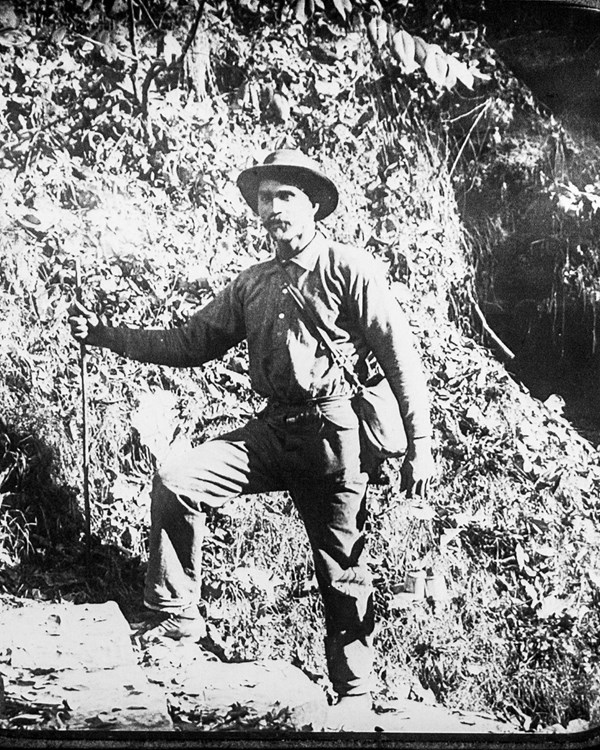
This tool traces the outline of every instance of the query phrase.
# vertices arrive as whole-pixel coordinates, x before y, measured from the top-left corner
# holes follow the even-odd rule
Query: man
[[[365,377],[367,353],[373,352],[387,377],[401,409],[408,445],[402,470],[405,489],[424,496],[434,469],[426,383],[407,322],[376,263],[368,253],[329,241],[316,230],[316,223],[334,211],[338,202],[338,189],[313,160],[297,150],[280,150],[267,157],[264,163],[241,172],[237,183],[245,199],[260,218],[275,246],[275,257],[245,270],[181,328],[157,331],[107,327],[80,305],[69,320],[76,340],[105,348],[136,360],[174,366],[199,366],[247,338],[250,376],[254,389],[268,400],[266,408],[244,426],[169,459],[159,468],[152,490],[150,547],[145,589],[145,605],[166,615],[157,631],[168,637],[201,636],[204,624],[199,612],[203,505],[219,506],[238,494],[288,490],[305,525],[313,553],[315,570],[325,608],[327,665],[333,687],[339,697],[338,712],[351,717],[361,708],[370,708],[373,616],[372,590],[365,552],[366,476],[360,461],[358,422],[351,401],[353,387],[316,334],[286,286],[290,277],[359,376]]]

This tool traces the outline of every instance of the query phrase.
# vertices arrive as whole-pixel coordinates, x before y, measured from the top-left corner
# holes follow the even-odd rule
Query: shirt
[[[278,402],[299,403],[323,397],[351,394],[352,388],[343,372],[311,329],[286,286],[286,279],[274,257],[244,270],[183,326],[164,330],[101,327],[94,342],[122,355],[144,362],[181,367],[194,367],[221,356],[230,348],[247,339],[251,385],[261,395]],[[314,238],[299,254],[283,262],[308,303],[320,318],[325,330],[362,380],[366,376],[369,351],[374,354],[398,401],[409,440],[431,435],[427,385],[408,320],[387,283],[383,268],[368,252],[332,241],[317,233]]]

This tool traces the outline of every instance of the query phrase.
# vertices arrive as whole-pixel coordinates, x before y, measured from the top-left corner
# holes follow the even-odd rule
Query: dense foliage
[[[261,229],[234,187],[237,170],[275,148],[296,145],[317,156],[342,189],[342,204],[323,229],[338,239],[367,247],[384,261],[418,336],[431,385],[439,483],[430,501],[417,503],[398,493],[397,466],[389,467],[389,485],[371,489],[371,558],[377,589],[378,699],[404,694],[494,713],[527,729],[589,715],[597,663],[600,550],[595,502],[600,474],[597,454],[550,408],[532,399],[473,337],[468,316],[474,273],[456,205],[452,177],[462,173],[473,127],[504,107],[493,55],[484,47],[480,30],[434,8],[405,3],[316,2],[282,3],[279,15],[265,3],[139,3],[128,17],[127,4],[54,3],[33,14],[18,8],[19,24],[0,35],[1,152],[0,299],[3,333],[0,343],[0,519],[1,589],[7,592],[74,600],[116,598],[132,616],[140,596],[139,562],[144,560],[148,509],[147,493],[155,462],[174,437],[196,442],[236,424],[260,405],[249,389],[244,348],[193,372],[138,364],[96,350],[88,353],[94,547],[91,574],[86,578],[81,553],[81,404],[79,352],[67,333],[66,311],[75,294],[75,261],[82,267],[84,299],[113,324],[167,326],[183,320],[242,268],[269,254]],[[223,658],[285,657],[326,685],[319,602],[303,530],[285,494],[247,498],[210,515],[203,602],[213,644]],[[395,595],[410,568],[443,575],[450,596],[411,600]],[[446,76],[411,66],[404,32],[439,46]],[[372,19],[384,19],[395,31],[380,48]],[[465,70],[492,77],[477,85]],[[447,92],[451,64],[455,69],[454,93]]]

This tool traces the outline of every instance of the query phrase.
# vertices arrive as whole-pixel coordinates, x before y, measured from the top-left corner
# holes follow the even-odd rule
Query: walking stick
[[[82,396],[82,430],[83,452],[82,459],[85,526],[85,559],[86,571],[89,576],[90,570],[91,540],[91,512],[89,488],[89,442],[87,412],[87,376],[86,345],[81,341],[80,346],[80,369]],[[76,289],[76,300],[82,304],[80,261],[76,258],[75,263]]]

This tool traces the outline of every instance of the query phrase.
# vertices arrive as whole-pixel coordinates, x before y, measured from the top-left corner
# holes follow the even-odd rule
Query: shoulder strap
[[[347,379],[354,388],[361,389],[362,385],[352,368],[348,366],[344,356],[328,334],[318,314],[308,303],[301,291],[295,284],[292,277],[279,258],[276,256],[276,261],[285,281],[288,293],[291,294],[299,309],[304,316],[305,320],[318,340],[324,345],[331,355],[333,360],[343,371]]]

